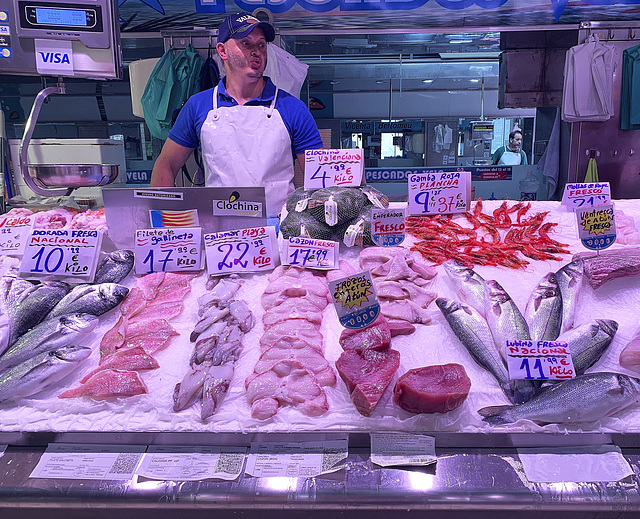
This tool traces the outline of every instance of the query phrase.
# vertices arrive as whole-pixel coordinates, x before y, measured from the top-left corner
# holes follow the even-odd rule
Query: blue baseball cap
[[[229,16],[223,20],[218,29],[218,42],[224,43],[231,38],[238,39],[246,37],[255,27],[261,27],[267,42],[272,42],[275,38],[275,30],[272,25],[267,22],[260,20],[248,12],[241,12]]]

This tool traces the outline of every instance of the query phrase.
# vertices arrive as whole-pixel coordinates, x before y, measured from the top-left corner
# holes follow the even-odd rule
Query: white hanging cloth
[[[605,121],[614,115],[613,94],[614,46],[600,42],[597,35],[592,35],[588,42],[569,48],[566,54],[562,109],[562,119],[569,122],[586,121]]]

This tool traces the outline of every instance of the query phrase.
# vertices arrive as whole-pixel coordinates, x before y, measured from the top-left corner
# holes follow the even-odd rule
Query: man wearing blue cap
[[[263,76],[267,58],[267,43],[275,39],[275,30],[271,25],[245,12],[229,16],[219,25],[217,51],[224,64],[226,75],[215,88],[193,95],[183,107],[154,166],[151,181],[151,187],[168,187],[174,185],[175,177],[194,149],[200,147],[202,152],[206,186],[264,186],[267,200],[267,216],[277,216],[293,186],[293,161],[295,156],[304,168],[304,150],[322,148],[322,143],[316,124],[304,103],[288,93],[278,89],[268,77]]]

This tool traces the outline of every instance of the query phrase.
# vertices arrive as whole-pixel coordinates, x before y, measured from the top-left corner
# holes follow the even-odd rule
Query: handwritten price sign
[[[32,230],[35,216],[33,215],[15,217],[9,216],[0,219],[0,254],[19,256],[23,255],[27,240]]]
[[[576,214],[578,225],[578,231],[582,244],[587,248],[593,250],[601,250],[609,247],[615,242],[616,236],[616,231],[613,205],[602,205],[592,209],[584,210],[577,210]]]
[[[320,149],[305,151],[305,170],[304,189],[318,189],[333,186],[359,186],[362,180],[363,170],[363,149]]]
[[[19,271],[20,277],[53,279],[74,282],[91,282],[94,277],[103,236],[102,232],[94,230],[34,229],[28,237]]]
[[[283,256],[283,264],[308,268],[326,270],[337,268],[337,257],[336,253],[338,246],[337,242],[300,237],[292,237],[284,244],[285,248]]]
[[[441,172],[425,174],[410,174],[408,180],[408,191],[409,211],[410,215],[441,214],[460,213],[468,210],[471,188],[471,179],[470,172],[458,171],[454,172]]]
[[[232,273],[267,271],[272,270],[277,265],[273,253],[276,240],[274,226],[262,227],[228,231],[208,234],[204,235],[205,251],[207,262],[207,270],[210,275],[220,275]]]
[[[568,210],[585,209],[610,204],[611,202],[610,184],[607,182],[600,183],[565,184],[565,187],[561,204],[567,206]]]
[[[380,313],[380,307],[372,280],[370,272],[365,271],[358,274],[339,279],[329,283],[329,288],[340,323],[344,328],[359,329],[364,328],[372,324]]]
[[[396,246],[402,243],[405,237],[405,209],[382,209],[372,208],[371,233],[371,237],[375,244],[379,246]]]
[[[517,379],[534,380],[565,380],[575,377],[575,371],[567,342],[547,341],[507,340],[506,344],[507,362],[510,377],[513,381]]]
[[[135,272],[139,275],[154,272],[175,272],[200,270],[202,266],[201,241],[202,231],[200,227],[192,228],[166,228],[137,230],[135,238]]]

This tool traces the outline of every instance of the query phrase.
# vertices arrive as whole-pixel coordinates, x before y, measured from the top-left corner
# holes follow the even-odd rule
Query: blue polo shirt
[[[323,146],[317,126],[306,105],[300,100],[283,90],[279,90],[275,105],[275,109],[279,112],[291,138],[293,154],[303,153],[308,149],[319,149]],[[193,95],[189,98],[180,112],[175,123],[169,133],[168,137],[178,144],[190,148],[200,148],[200,131],[209,111],[213,109],[213,89],[209,89]],[[266,83],[261,95],[249,101],[246,105],[258,106],[262,105],[269,106],[273,100],[276,90],[274,83],[265,75]],[[239,105],[235,99],[227,94],[223,78],[218,85],[218,107],[230,107]]]

